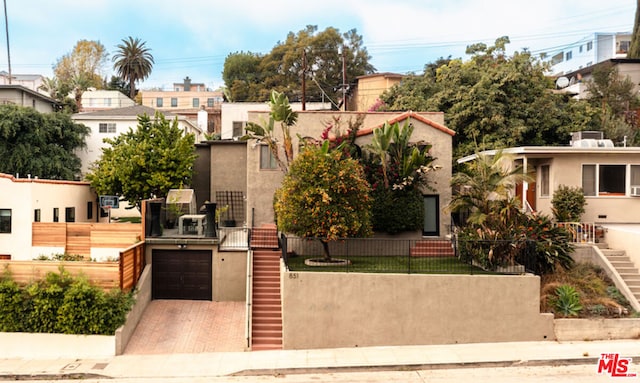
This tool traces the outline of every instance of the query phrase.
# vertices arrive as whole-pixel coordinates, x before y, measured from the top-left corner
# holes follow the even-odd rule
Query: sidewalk
[[[62,374],[80,377],[102,376],[113,378],[153,378],[216,377],[228,375],[259,375],[263,374],[317,372],[321,370],[341,371],[376,368],[381,370],[410,369],[460,368],[470,366],[552,365],[571,364],[591,364],[596,368],[598,359],[602,353],[618,353],[621,357],[634,358],[634,364],[640,363],[640,340],[622,340],[621,341],[557,342],[553,341],[413,346],[400,346],[335,349],[200,353],[196,354],[126,355],[106,359],[84,360],[65,359],[43,360],[21,359],[0,359],[0,380],[25,376],[58,376]]]

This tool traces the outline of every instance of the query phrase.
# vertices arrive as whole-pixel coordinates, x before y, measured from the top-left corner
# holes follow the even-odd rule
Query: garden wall
[[[553,315],[539,313],[540,279],[533,275],[506,276],[474,275],[378,274],[315,272],[289,272],[282,268],[283,348],[290,349],[436,344],[554,340]]]

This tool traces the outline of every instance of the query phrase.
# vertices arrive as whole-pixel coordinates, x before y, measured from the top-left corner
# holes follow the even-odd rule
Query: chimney
[[[191,89],[191,80],[188,75],[184,80],[184,91],[190,91]]]

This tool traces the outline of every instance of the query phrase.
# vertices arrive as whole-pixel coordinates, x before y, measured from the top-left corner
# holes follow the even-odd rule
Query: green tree
[[[55,75],[62,89],[68,89],[73,92],[76,103],[77,110],[81,110],[81,101],[83,93],[90,87],[100,88],[102,85],[102,77],[101,73],[108,57],[105,47],[99,41],[79,40],[71,52],[63,56],[58,60],[53,69]]]
[[[580,222],[581,217],[585,212],[585,208],[586,202],[582,188],[578,187],[571,187],[564,185],[560,185],[560,187],[555,191],[551,202],[553,215],[557,222]]]
[[[246,129],[247,134],[241,138],[244,140],[254,139],[258,142],[267,144],[272,154],[282,171],[286,173],[290,164],[293,159],[293,144],[290,129],[297,122],[298,114],[292,110],[287,97],[283,94],[276,91],[271,91],[269,104],[270,108],[269,120],[259,124],[251,122],[247,124]],[[276,122],[280,123],[282,145],[278,146],[278,138],[276,138]],[[283,159],[281,154],[285,154]]]
[[[423,212],[424,206],[422,193],[429,188],[428,181],[428,173],[439,168],[432,164],[435,159],[429,153],[432,145],[422,142],[411,142],[414,127],[406,122],[402,128],[398,122],[391,124],[386,123],[381,127],[374,130],[372,144],[367,147],[362,160],[364,164],[368,181],[372,185],[373,209],[373,230],[392,233],[420,229],[423,225],[424,216]]]
[[[153,119],[146,115],[138,116],[138,127],[104,142],[111,145],[102,149],[102,156],[92,167],[90,173],[86,176],[98,194],[117,195],[139,209],[141,208],[141,201],[156,196],[166,196],[170,189],[190,184],[195,156],[194,145],[195,137],[191,134],[185,135],[178,125],[177,119],[167,120],[162,113],[157,113]]]
[[[608,62],[599,64],[595,67],[592,73],[592,79],[587,82],[588,102],[598,113],[600,125],[598,130],[605,132],[605,136],[618,143],[623,141],[626,135],[628,145],[634,145],[640,142],[635,113],[630,113],[640,106],[640,102],[634,90],[635,85],[629,76],[621,77],[617,67]]]
[[[365,178],[362,167],[356,159],[344,158],[341,150],[329,150],[329,144],[326,140],[321,147],[310,145],[305,146],[294,160],[289,171],[286,175],[280,188],[276,190],[274,208],[279,229],[302,237],[319,239],[323,246],[325,259],[330,261],[329,242],[347,237],[362,237],[371,234],[369,185]]]
[[[545,67],[527,51],[517,52],[507,57],[506,46],[510,39],[504,37],[497,39],[491,48],[483,44],[477,44],[467,47],[467,53],[472,57],[466,61],[459,59],[440,59],[436,65],[426,67],[423,75],[411,75],[382,96],[388,110],[417,110],[445,112],[447,126],[457,132],[454,139],[454,159],[475,153],[479,140],[487,149],[526,145],[566,145],[570,132],[582,129],[591,124],[593,120],[584,118],[594,113],[585,105],[563,95],[553,94],[550,90],[554,84],[545,75]]]
[[[145,79],[150,75],[154,63],[154,59],[148,47],[140,39],[129,36],[127,39],[123,39],[121,44],[117,44],[117,52],[113,55],[112,59],[114,63],[114,68],[119,76],[129,84],[129,98],[134,99],[136,94],[135,83]]]
[[[111,76],[111,79],[107,82],[105,78],[105,81],[104,88],[108,90],[115,90],[120,92],[126,95],[130,95],[130,87],[128,83],[124,80],[121,78],[117,76]]]
[[[0,105],[0,163],[0,172],[25,176],[29,174],[44,179],[50,179],[73,180],[80,173],[81,163],[74,150],[85,147],[85,139],[89,132],[89,128],[81,124],[74,123],[68,114],[58,113],[40,113],[33,108],[11,105]]]
[[[342,93],[342,55],[344,55],[347,81],[353,81],[357,76],[372,73],[376,70],[369,62],[370,58],[360,36],[355,29],[342,34],[335,28],[330,27],[319,33],[317,26],[310,25],[296,33],[290,32],[284,41],[280,42],[265,56],[249,53],[236,53],[229,55],[225,61],[223,76],[226,86],[229,90],[231,99],[235,101],[264,101],[268,99],[272,90],[283,93],[291,100],[299,100],[302,94],[301,83],[303,73],[307,78],[306,101],[320,101],[328,97],[333,100],[340,98]],[[306,69],[303,63],[306,59]]]

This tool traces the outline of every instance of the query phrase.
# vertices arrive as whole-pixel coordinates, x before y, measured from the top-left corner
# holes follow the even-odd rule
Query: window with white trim
[[[541,165],[540,170],[540,195],[548,197],[550,194],[550,179],[549,172],[550,168],[549,165]]]
[[[636,186],[640,185],[640,165],[614,164],[584,164],[582,167],[582,187],[585,196],[623,196],[628,195],[632,186]]]
[[[12,228],[11,227],[12,210],[10,209],[0,209],[0,233],[11,233]]]

